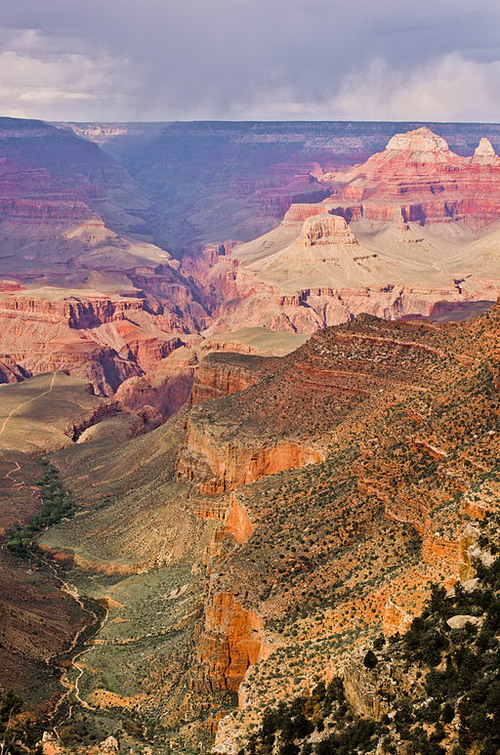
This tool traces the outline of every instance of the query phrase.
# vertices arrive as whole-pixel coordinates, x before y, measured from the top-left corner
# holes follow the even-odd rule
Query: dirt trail
[[[54,565],[47,559],[43,558],[43,563],[52,573],[54,578],[60,584],[60,589],[71,597],[89,617],[90,622],[81,627],[74,637],[69,648],[64,653],[70,653],[76,648],[82,635],[90,626],[95,625],[95,634],[99,633],[107,621],[109,613],[107,609],[101,620],[97,613],[88,608],[78,593],[76,587],[64,581],[59,575]],[[66,691],[59,699],[52,713],[52,718],[54,718],[63,702],[73,693],[77,702],[85,708],[91,710],[96,709],[80,697],[79,682],[85,670],[76,661],[95,647],[90,640],[86,640],[82,650],[71,659],[71,670],[77,670],[78,674],[74,682],[70,682],[68,670],[61,676],[61,683]],[[0,428],[0,440],[9,422],[16,413],[26,406],[48,395],[53,391],[58,372],[53,372],[50,383],[49,388],[14,407],[5,418]],[[12,468],[2,478],[8,480],[20,489],[24,487],[29,488],[33,496],[38,495],[39,491],[38,487],[28,485],[23,481],[17,480],[13,475],[21,470],[19,463],[15,461]],[[72,715],[73,706],[71,703],[65,721],[69,720]],[[0,448],[0,458],[10,449]],[[51,666],[54,662],[55,658],[47,658],[46,663]],[[56,726],[53,730],[57,733]]]
[[[49,394],[53,391],[57,372],[53,372],[49,388],[36,396],[22,402],[13,409],[10,412],[4,420],[0,428],[0,438],[1,438],[9,422],[16,412],[17,412],[23,407],[35,401],[40,399]],[[31,490],[31,495],[34,496],[38,495],[38,488],[28,485],[22,481],[17,480],[11,476],[22,469],[18,463],[19,462],[14,462],[14,466],[5,474],[3,478],[11,481],[17,488],[19,490],[25,487]],[[0,448],[0,458],[5,455],[5,452],[10,449]]]
[[[48,567],[60,585],[60,589],[71,597],[91,619],[91,623],[83,626],[75,636],[66,653],[71,653],[77,646],[83,633],[92,625],[96,626],[93,636],[97,635],[105,625],[109,616],[108,608],[101,620],[97,613],[87,607],[81,598],[75,586],[64,581],[58,574],[56,567],[48,559],[43,559],[44,564]],[[69,679],[69,671],[64,672],[60,683],[65,687],[66,691],[58,701],[51,716],[55,717],[62,703],[73,693],[78,703],[88,710],[96,710],[80,696],[79,683],[85,671],[76,661],[96,647],[92,642],[93,637],[85,642],[82,650],[71,659],[71,671],[75,669],[79,672],[74,682]],[[70,705],[65,721],[69,720],[72,715],[73,705]],[[54,659],[50,658],[46,660],[48,664],[53,663]]]
[[[21,403],[10,412],[4,420],[2,425],[0,428],[0,438],[1,438],[5,430],[8,423],[14,414],[20,410],[23,407],[35,401],[40,399],[49,394],[53,391],[54,386],[57,372],[53,372],[49,389],[44,391],[38,395],[31,398]],[[4,453],[0,448],[0,454]]]
[[[37,395],[27,400],[22,402],[12,409],[5,419],[0,427],[0,438],[3,435],[8,424],[16,412],[25,406],[44,397],[52,392],[54,388],[57,372],[53,372],[49,388]],[[19,463],[14,460],[13,466],[4,476],[2,479],[9,480],[18,491],[24,488],[30,489],[32,497],[35,497],[40,493],[37,487],[29,485],[22,480],[17,480],[13,475],[21,470]],[[6,451],[14,449],[0,448],[0,459],[4,456]]]

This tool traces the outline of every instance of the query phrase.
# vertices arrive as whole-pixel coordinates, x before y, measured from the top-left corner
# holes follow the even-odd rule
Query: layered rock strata
[[[445,140],[423,127],[411,132],[394,136],[385,149],[349,171],[324,174],[320,179],[332,186],[333,195],[318,204],[292,204],[279,226],[259,239],[234,247],[234,243],[220,249],[217,257],[201,258],[192,272],[196,278],[206,278],[220,295],[215,307],[213,331],[237,327],[243,322],[275,329],[313,333],[317,328],[339,323],[363,311],[391,319],[416,316],[431,317],[446,309],[465,312],[477,302],[495,300],[498,294],[500,275],[498,252],[500,191],[500,162],[489,142],[483,140],[472,157],[463,158],[449,150]]]

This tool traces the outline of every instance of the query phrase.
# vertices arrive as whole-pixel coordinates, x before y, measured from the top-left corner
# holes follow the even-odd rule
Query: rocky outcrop
[[[401,155],[415,163],[426,163],[430,162],[441,163],[447,163],[454,160],[457,156],[450,152],[446,140],[434,133],[428,127],[421,127],[421,128],[393,136],[388,143],[385,152],[387,159],[392,159]]]
[[[112,395],[121,383],[130,376],[140,374],[140,370],[137,365],[124,359],[113,349],[99,344],[88,335],[58,327],[53,331],[44,324],[34,321],[3,319],[3,344],[9,348],[10,359],[20,366],[23,375],[32,375],[56,371],[67,372],[92,383],[96,391],[102,395]]]
[[[0,383],[9,383],[18,382],[29,377],[29,373],[19,365],[8,355],[0,355]]]
[[[200,493],[204,495],[213,495],[223,493],[252,482],[264,476],[275,474],[285,470],[319,462],[324,458],[324,451],[293,441],[277,441],[270,445],[264,447],[252,441],[246,442],[241,438],[226,440],[215,435],[208,426],[196,422],[196,418],[190,417],[187,424],[186,438],[177,463],[177,473],[179,478],[195,482]]]
[[[149,375],[134,376],[124,381],[118,388],[115,395],[121,406],[134,410],[138,410],[145,405],[153,406],[165,420],[174,414],[190,400],[194,376],[197,365],[191,361],[186,363],[176,360],[167,364],[165,359]]]
[[[242,544],[247,541],[254,531],[254,527],[244,506],[241,501],[239,501],[235,495],[231,495],[230,500],[230,504],[225,514],[224,523],[224,534],[233,537],[238,544]]]
[[[415,617],[415,613],[408,611],[404,604],[403,599],[403,605],[399,605],[394,598],[389,598],[384,607],[382,619],[382,628],[385,635],[391,637],[397,634],[401,634],[408,630],[412,622]]]
[[[1,343],[11,362],[16,364],[29,375],[56,370],[66,371],[90,381],[99,393],[110,396],[128,378],[141,376],[147,371],[152,371],[166,357],[184,343],[176,332],[178,321],[160,306],[155,313],[145,299],[134,297],[87,297],[47,298],[42,291],[39,296],[13,294],[0,298],[0,325],[2,329]]]
[[[375,673],[364,666],[362,658],[358,658],[345,666],[342,676],[346,700],[353,711],[361,717],[379,721],[389,712],[389,704],[384,698],[383,691],[391,692],[395,685],[388,673],[384,674],[379,668]]]
[[[500,160],[488,138],[481,138],[479,144],[475,150],[473,157],[471,159],[471,163],[486,165],[493,165],[497,167],[500,165]]]
[[[268,286],[263,285],[261,290],[252,277],[248,284],[243,274],[237,278],[241,285],[241,299],[227,307],[223,305],[218,309],[218,316],[212,330],[228,330],[246,324],[256,327],[263,327],[278,331],[312,334],[321,328],[345,322],[360,314],[365,313],[391,320],[419,318],[430,318],[442,312],[448,312],[451,320],[455,312],[465,312],[477,302],[477,306],[486,308],[489,302],[496,297],[498,288],[494,281],[488,282],[473,293],[461,292],[453,285],[433,290],[421,287],[392,285],[349,288],[316,287],[302,289],[293,294],[282,294],[277,286],[270,291]],[[226,286],[226,281],[222,281],[222,287]]]
[[[390,319],[431,316],[441,310],[458,313],[476,302],[496,300],[500,284],[500,269],[493,251],[497,245],[500,198],[500,161],[484,141],[480,144],[474,157],[462,157],[448,149],[446,141],[426,128],[394,136],[385,149],[349,171],[320,176],[320,180],[336,185],[335,193],[320,203],[292,205],[279,226],[258,239],[236,246],[230,253],[199,261],[191,270],[196,279],[208,283],[215,296],[210,305],[215,321],[208,332],[234,329],[244,325],[261,326],[275,330],[312,333],[319,328],[345,321],[363,311]]]
[[[263,636],[263,622],[254,610],[246,610],[232,594],[218,593],[210,597],[205,609],[205,624],[199,647],[200,662],[204,664],[211,689],[237,691],[248,668],[260,658],[269,654]]]
[[[222,397],[247,388],[257,382],[271,365],[272,361],[253,356],[243,357],[230,354],[213,354],[207,356],[201,361],[195,377],[190,399],[192,405]]]
[[[107,400],[99,405],[94,411],[84,418],[78,418],[68,426],[65,432],[73,441],[77,441],[85,431],[98,424],[105,419],[116,416],[116,411],[118,407],[118,402],[111,400]],[[87,389],[89,393],[93,393],[91,384]]]
[[[324,213],[324,208],[323,204],[297,203],[293,203],[285,214],[282,221],[281,225],[285,227],[289,226],[300,228],[306,220],[316,215],[320,215]]]
[[[71,329],[91,329],[116,320],[123,320],[129,314],[136,312],[147,310],[147,304],[144,299],[132,298],[113,299],[109,298],[94,298],[73,296],[52,300],[44,298],[41,291],[42,297],[18,295],[12,295],[0,299],[0,317],[7,317],[10,313],[14,313],[47,323],[64,323]]]
[[[464,158],[452,152],[444,139],[423,126],[419,129],[392,137],[385,150],[372,156],[362,166],[357,166],[347,173],[335,176],[336,180],[346,185],[338,194],[339,204],[350,217],[356,219],[363,218],[378,222],[388,222],[400,219],[405,223],[416,222],[423,225],[431,223],[447,223],[454,219],[476,227],[478,223],[491,222],[499,217],[498,200],[500,193],[500,160],[496,155],[490,142],[486,139],[481,140],[472,158]],[[491,203],[492,195],[497,199]]]
[[[297,240],[297,244],[304,247],[323,246],[334,244],[338,244],[357,245],[357,240],[344,219],[339,216],[326,213],[310,217],[305,220],[300,234]]]
[[[168,358],[163,359],[144,375],[127,379],[117,390],[116,397],[124,407],[135,410],[146,404],[156,407],[162,414],[165,419],[173,415],[187,402],[193,405],[219,398],[244,389],[255,383],[267,370],[272,368],[273,360],[252,355],[253,348],[237,341],[225,340],[218,341],[216,337],[201,341],[194,346],[177,348]],[[242,354],[232,353],[237,349]]]
[[[331,194],[330,190],[318,183],[316,178],[309,174],[307,175],[294,177],[290,183],[283,187],[261,189],[255,193],[259,199],[260,209],[261,213],[273,217],[279,217],[284,215],[292,204],[303,202],[320,202]]]

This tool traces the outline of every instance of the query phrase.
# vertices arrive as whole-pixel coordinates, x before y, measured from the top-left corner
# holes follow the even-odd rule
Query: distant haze
[[[2,0],[0,12],[0,114],[54,120],[300,119],[435,120],[500,121],[500,0],[340,0],[84,0]]]

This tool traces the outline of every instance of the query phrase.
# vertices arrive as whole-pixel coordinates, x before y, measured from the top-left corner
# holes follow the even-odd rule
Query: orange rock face
[[[156,316],[147,311],[147,303],[141,299],[100,299],[80,297],[50,301],[34,297],[10,295],[0,299],[0,326],[2,330],[2,346],[8,352],[10,363],[17,365],[15,375],[22,376],[57,370],[66,371],[90,381],[100,394],[111,395],[123,381],[132,376],[138,376],[151,369],[182,343],[178,335],[172,334],[173,325],[170,317],[163,315]]]
[[[262,621],[254,611],[245,610],[233,595],[217,593],[209,603],[205,612],[205,627],[200,643],[200,660],[206,665],[208,678],[212,689],[226,689],[237,691],[247,669],[259,659],[263,645],[261,633],[263,626]]]
[[[275,474],[285,470],[321,461],[324,455],[322,450],[308,447],[297,442],[279,441],[268,447],[251,446],[239,440],[229,441],[222,445],[220,439],[214,439],[208,427],[197,423],[191,416],[188,421],[186,439],[180,454],[177,468],[179,479],[196,480],[199,492],[205,495],[212,495],[222,493],[252,482],[262,477]]]
[[[265,370],[268,363],[273,361],[258,358],[242,359],[235,356],[224,355],[221,359],[216,354],[202,360],[196,374],[190,400],[192,405],[222,397],[247,388],[257,382]]]
[[[236,497],[232,496],[230,506],[225,517],[225,533],[231,535],[237,543],[241,544],[247,541],[254,531],[254,527],[243,505],[238,501]]]
[[[491,382],[495,367],[482,377],[480,365],[498,336],[498,306],[482,318],[464,326],[382,322],[369,317],[317,334],[299,351],[282,360],[274,375],[241,392],[192,410],[178,467],[205,494],[215,495],[214,504],[227,507],[212,559],[200,653],[213,689],[237,689],[243,714],[280,695],[282,686],[291,691],[309,683],[313,670],[328,675],[338,671],[339,653],[348,652],[352,636],[404,632],[429,598],[429,584],[435,580],[448,587],[473,575],[473,548],[477,534],[464,517],[461,496],[470,497],[493,462],[498,441],[490,426],[498,396]],[[290,452],[292,434],[302,428],[302,447],[314,448],[313,439],[329,437],[334,446],[309,468],[310,460]],[[289,440],[275,446],[276,460],[268,466],[273,473],[286,470],[275,478],[258,465],[270,450],[263,426],[278,428]],[[482,497],[477,491],[474,499],[493,505],[493,480]],[[239,417],[237,439],[227,424],[229,416]],[[344,637],[343,644],[324,651],[331,639]],[[242,445],[253,450],[249,467]],[[467,449],[464,438],[478,444],[474,451]],[[488,388],[473,388],[483,377]],[[301,675],[296,688],[288,676]],[[279,660],[267,654],[279,648]],[[455,391],[466,391],[460,399]]]

